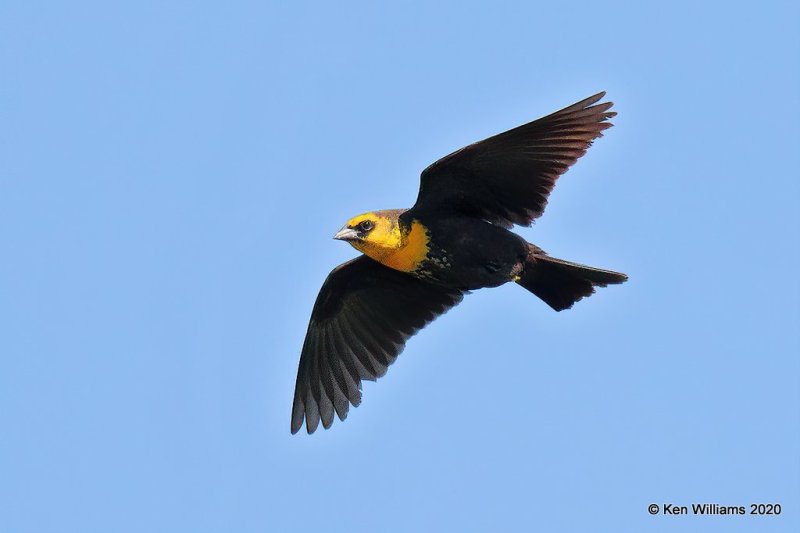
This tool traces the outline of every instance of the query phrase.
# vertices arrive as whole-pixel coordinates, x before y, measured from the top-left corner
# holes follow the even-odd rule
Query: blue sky
[[[800,315],[798,181],[800,132],[799,7],[791,2],[549,3],[398,3],[394,5],[234,2],[39,3],[12,1],[0,8],[0,414],[0,530],[5,532],[420,531],[796,531],[800,523]],[[290,436],[289,417],[299,351],[315,296],[329,270],[356,253],[330,237],[349,216],[368,210],[412,205],[421,168],[455,148],[546,114],[601,90],[616,103],[616,124],[560,182],[543,219],[519,233],[559,257],[627,272],[631,279],[558,314],[515,285],[478,292],[417,336],[381,382],[364,384],[364,403],[330,431]],[[778,517],[668,517],[646,513],[649,503],[783,504]]]

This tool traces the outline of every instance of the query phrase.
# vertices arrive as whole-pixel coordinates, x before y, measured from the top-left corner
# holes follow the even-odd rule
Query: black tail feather
[[[628,278],[625,274],[596,268],[559,259],[548,256],[532,245],[524,270],[516,282],[537,296],[555,310],[559,311],[570,308],[577,301],[594,293],[596,287],[604,287],[610,284],[617,284],[625,282]]]

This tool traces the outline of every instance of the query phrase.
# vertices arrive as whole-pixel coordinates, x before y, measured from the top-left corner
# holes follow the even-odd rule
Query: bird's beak
[[[333,238],[338,240],[347,241],[354,241],[359,239],[357,231],[351,228],[345,226],[334,235]]]

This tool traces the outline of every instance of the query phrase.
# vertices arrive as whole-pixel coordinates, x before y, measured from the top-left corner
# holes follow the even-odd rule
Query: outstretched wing
[[[374,380],[384,375],[411,336],[437,317],[460,302],[463,297],[462,291],[440,287],[386,267],[366,256],[361,256],[335,268],[325,281],[315,303],[300,358],[291,421],[291,433],[299,431],[305,418],[308,433],[314,433],[321,419],[326,430],[333,422],[335,412],[342,421],[346,418],[350,405],[359,406],[361,399],[361,380]]]
[[[613,104],[609,102],[596,104],[606,94],[602,92],[545,117],[465,147],[438,160],[423,171],[417,202],[410,212],[453,210],[483,219],[504,227],[510,227],[515,224],[528,225],[543,213],[550,193],[559,177],[586,152],[593,140],[601,136],[603,131],[613,125],[606,121],[617,113],[607,111]]]

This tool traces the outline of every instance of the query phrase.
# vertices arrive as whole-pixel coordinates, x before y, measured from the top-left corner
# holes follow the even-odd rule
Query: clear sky
[[[0,9],[0,530],[8,533],[352,531],[800,531],[800,283],[799,279],[800,10],[796,2],[473,2],[372,4],[285,2],[10,2]],[[419,170],[449,151],[561,108],[603,89],[616,104],[615,125],[559,183],[543,219],[519,233],[557,256],[626,272],[631,278],[559,314],[516,285],[477,292],[417,336],[382,381],[364,384],[364,404],[328,431],[290,436],[289,418],[299,352],[314,299],[328,271],[357,252],[330,237],[351,216],[367,210],[410,206],[416,198]],[[648,503],[781,504],[782,516],[650,516]]]

